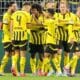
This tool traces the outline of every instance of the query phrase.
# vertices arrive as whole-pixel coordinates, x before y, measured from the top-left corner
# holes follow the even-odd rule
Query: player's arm
[[[28,20],[27,24],[27,28],[30,29],[38,29],[43,28],[44,30],[45,25],[43,24],[37,19],[36,18],[35,16],[32,16],[36,22],[37,23],[32,23],[31,20],[31,16],[27,16],[27,22]]]
[[[74,43],[75,39],[75,37],[73,31],[73,27],[75,23],[74,22],[76,21],[74,21],[70,23],[69,22],[68,26],[69,38],[68,42],[70,43]]]
[[[2,30],[5,31],[7,31],[7,27],[9,23],[8,16],[5,14],[3,17],[3,21],[2,22],[3,26]]]
[[[80,22],[79,17],[76,17],[76,20],[74,26],[79,27],[80,27]]]
[[[12,19],[10,22],[10,32],[12,33],[13,21]]]
[[[27,23],[27,28],[30,29],[34,29],[37,28],[35,29],[44,28],[44,25],[43,24],[39,24]]]

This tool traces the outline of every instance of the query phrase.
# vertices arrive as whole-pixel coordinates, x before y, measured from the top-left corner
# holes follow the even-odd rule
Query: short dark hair
[[[28,2],[23,2],[22,6],[28,5],[32,5]]]
[[[31,7],[31,9],[38,9],[36,10],[40,12],[38,13],[42,13],[42,6],[38,4],[33,4]]]
[[[12,6],[12,5],[16,3],[13,1],[9,1],[11,2],[6,3],[6,7],[8,8]]]

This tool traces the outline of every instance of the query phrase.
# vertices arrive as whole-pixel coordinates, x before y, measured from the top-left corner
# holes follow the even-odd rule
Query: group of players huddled
[[[64,0],[61,0],[60,4],[59,2],[59,11],[61,12],[56,12],[54,8],[53,7],[54,1],[53,3],[47,2],[44,7],[39,4],[31,4],[27,2],[23,2],[22,8],[20,9],[17,8],[17,4],[15,2],[11,2],[8,4],[7,5],[7,12],[5,12],[3,16],[2,27],[3,33],[2,42],[4,46],[4,51],[5,53],[3,58],[1,62],[0,69],[0,75],[3,76],[5,67],[8,62],[9,58],[12,57],[12,64],[11,71],[14,77],[15,76],[19,76],[23,77],[26,76],[25,73],[26,55],[28,55],[25,53],[31,53],[30,61],[30,65],[31,69],[33,75],[44,76],[49,76],[53,74],[54,72],[54,70],[52,66],[53,63],[56,70],[56,75],[59,76],[75,76],[75,72],[77,63],[79,58],[80,58],[80,5],[78,5],[76,12],[76,14],[72,13],[69,9],[68,4],[69,3]],[[64,54],[64,58],[62,61],[64,61],[64,66],[61,70],[61,63],[62,55],[62,51]],[[17,70],[19,69],[17,65],[20,57],[20,72]],[[39,55],[38,59],[36,59],[36,53],[40,54]],[[70,53],[73,53],[72,57],[70,59]],[[30,47],[27,47],[28,46]]]

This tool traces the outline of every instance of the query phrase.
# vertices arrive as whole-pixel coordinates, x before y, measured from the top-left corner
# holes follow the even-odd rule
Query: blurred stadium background
[[[13,0],[17,2],[19,9],[21,7],[23,2],[26,1],[33,3],[41,3],[43,6],[44,2],[51,1],[55,1],[55,4],[58,4],[60,0]],[[5,7],[8,2],[12,0],[0,0],[0,21],[2,21],[3,14],[6,10],[6,7]],[[80,0],[67,0],[69,3],[70,10],[75,13],[76,12],[76,8],[79,3],[80,5]],[[0,62],[2,58],[4,53],[3,46],[1,42],[2,35],[2,31],[0,31]],[[30,54],[28,54],[27,59],[27,66],[28,64],[27,68],[26,66],[27,72],[30,72],[29,60]],[[10,65],[11,61],[10,59],[10,61],[6,68],[6,72],[10,71],[10,69],[11,63]],[[77,72],[80,72],[80,65],[77,66]],[[80,63],[80,62],[79,60],[78,65]],[[58,10],[58,9],[57,8],[57,10]],[[61,66],[62,66],[62,65],[61,64]]]
[[[36,2],[37,3],[43,3],[49,1],[56,1],[54,2],[59,3],[60,0],[14,0],[17,2],[19,9],[22,5],[23,1],[27,1],[32,3]],[[66,0],[69,2],[69,6],[71,11],[75,12],[76,10],[77,5],[80,4],[80,0]],[[2,19],[2,15],[6,10],[6,9],[5,5],[10,1],[12,0],[0,0],[0,19]]]

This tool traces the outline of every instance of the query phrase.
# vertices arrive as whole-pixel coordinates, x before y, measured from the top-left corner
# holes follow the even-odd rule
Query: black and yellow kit
[[[74,45],[75,49],[74,47],[74,51],[80,51],[80,19],[77,15],[76,18],[76,20],[74,25],[73,28],[73,32],[75,37],[75,41],[76,45]]]
[[[73,36],[72,28],[75,21],[75,15],[74,14],[69,12],[69,14],[67,11],[67,13],[63,15],[64,14],[58,13],[57,12],[54,16],[55,19],[57,23],[56,26],[57,24],[56,34],[57,32],[58,36],[57,40],[61,42],[59,42],[60,44],[60,48],[62,48],[63,47],[65,52],[69,52],[70,51],[68,46],[68,42]],[[65,47],[65,45],[66,45],[66,46]]]
[[[42,28],[38,29],[34,28],[36,29],[31,29],[30,32],[30,52],[32,53],[36,53],[36,52],[40,53],[44,53],[44,49],[45,39],[46,36],[45,35],[46,29],[40,29]],[[43,24],[44,23],[44,19],[46,19],[42,16],[40,16],[37,20]],[[31,23],[33,24],[37,24],[37,23],[33,17],[31,17]],[[37,25],[36,27],[38,27]]]
[[[25,50],[26,48],[28,36],[27,38],[27,29],[28,31],[27,27],[27,23],[30,23],[30,14],[25,11],[17,11],[14,13],[13,14],[11,18],[12,20],[12,37],[13,47],[14,45],[15,49],[20,48],[21,50]]]
[[[12,13],[7,12],[5,14],[4,12],[3,19],[3,29],[2,27],[3,33],[2,42],[4,46],[5,51],[12,51],[11,36],[10,29],[11,14]]]
[[[48,18],[50,19],[46,19],[44,23],[47,27],[45,28],[47,28],[46,37],[46,44],[44,50],[44,52],[51,53],[51,54],[56,53],[57,53],[58,48],[57,39],[56,41],[57,37],[57,36],[55,32],[56,28],[55,22],[56,23],[54,19]]]

